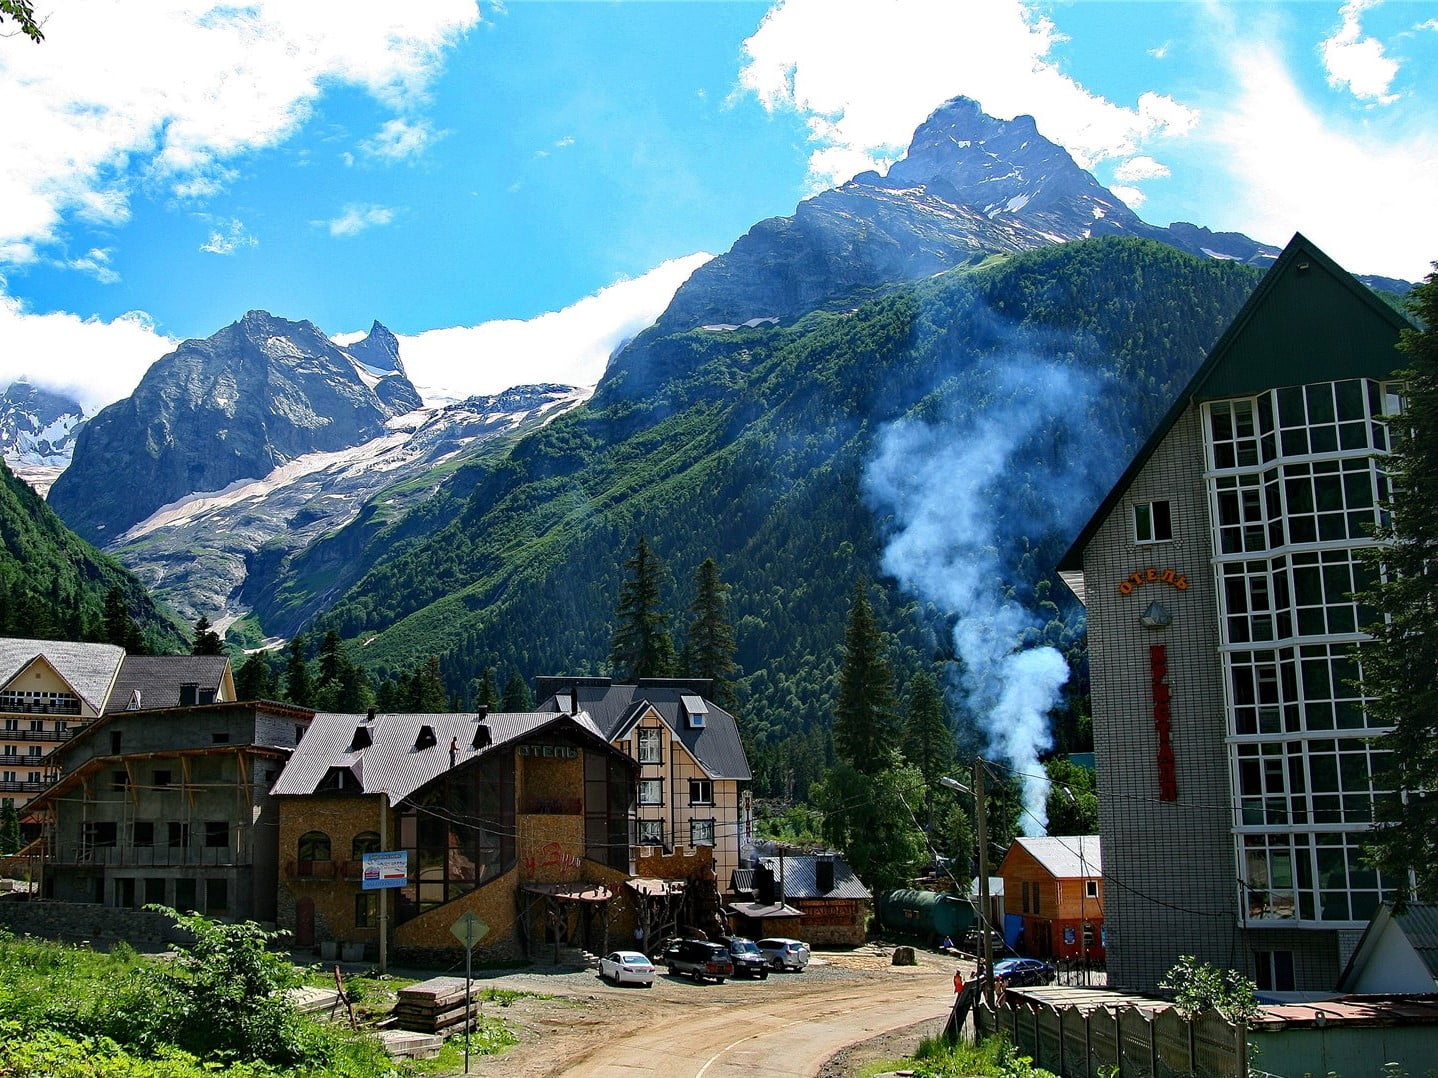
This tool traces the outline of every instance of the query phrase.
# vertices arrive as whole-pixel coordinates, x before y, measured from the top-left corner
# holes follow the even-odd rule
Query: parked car
[[[964,935],[959,948],[967,953],[982,957],[983,933],[979,928],[972,928]],[[1007,944],[1002,934],[996,931],[990,931],[990,938],[991,953],[995,956],[1013,955],[1012,951]]]
[[[741,937],[725,937],[721,941],[727,948],[734,966],[734,976],[755,978],[766,981],[769,973],[769,960],[752,940]]]
[[[721,944],[700,940],[681,940],[674,943],[665,951],[663,961],[671,974],[687,973],[697,981],[701,981],[707,977],[721,983],[727,978],[734,975],[734,964],[727,948]]]
[[[617,985],[628,982],[641,984],[647,987],[652,987],[656,973],[655,967],[645,955],[631,951],[614,951],[600,960],[599,967],[600,977]]]
[[[792,938],[775,937],[758,940],[757,948],[768,958],[771,968],[778,970],[792,969],[801,972],[807,965],[810,958],[810,949],[807,944]]]
[[[1057,971],[1054,965],[1046,961],[1030,958],[1008,958],[994,963],[994,980],[1010,987],[1052,984],[1056,980]]]

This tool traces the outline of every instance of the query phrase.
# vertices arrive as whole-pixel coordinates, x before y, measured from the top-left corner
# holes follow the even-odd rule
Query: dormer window
[[[431,747],[437,744],[437,738],[434,729],[431,725],[425,724],[420,727],[414,746],[415,750],[419,750]]]
[[[348,751],[357,751],[368,747],[372,745],[372,735],[369,727],[365,725],[356,726]]]
[[[708,707],[703,698],[696,695],[682,695],[681,700],[681,706],[685,714],[688,727],[692,729],[705,727]]]
[[[489,727],[483,724],[476,725],[474,736],[471,743],[471,747],[478,750],[482,750],[488,747],[492,742],[492,735]]]

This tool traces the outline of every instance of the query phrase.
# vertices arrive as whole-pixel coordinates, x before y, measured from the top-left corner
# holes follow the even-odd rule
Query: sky
[[[1438,5],[1392,0],[1121,0],[509,0],[501,5],[464,0],[225,0],[34,0],[46,39],[36,46],[0,22],[0,389],[16,376],[73,393],[90,410],[129,394],[147,366],[187,337],[206,337],[254,308],[313,323],[343,341],[380,321],[398,334],[409,374],[431,401],[541,381],[593,384],[613,349],[653,320],[692,269],[766,217],[791,214],[799,200],[899,157],[916,125],[950,96],[968,95],[1001,119],[1024,113],[1151,223],[1186,220],[1280,245],[1300,229],[1351,271],[1419,280],[1438,255]]]

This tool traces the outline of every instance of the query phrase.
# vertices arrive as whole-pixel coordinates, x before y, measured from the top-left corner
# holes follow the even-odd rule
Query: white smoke
[[[1070,528],[1077,514],[1093,503],[1093,480],[1082,473],[1082,454],[1051,443],[1056,433],[1067,443],[1071,416],[1076,437],[1090,392],[1085,375],[1024,355],[985,377],[986,401],[979,403],[968,392],[935,421],[901,420],[882,428],[876,440],[876,454],[864,473],[864,490],[870,506],[880,515],[890,514],[891,533],[882,566],[907,589],[954,616],[953,644],[962,666],[954,682],[964,707],[986,739],[986,752],[1013,767],[1024,778],[1025,833],[1044,833],[1048,785],[1038,757],[1052,746],[1049,718],[1069,673],[1065,659],[1054,648],[1025,642],[1039,634],[1040,622],[1011,591],[1016,561],[1026,540]],[[1025,468],[1015,462],[1022,448]]]

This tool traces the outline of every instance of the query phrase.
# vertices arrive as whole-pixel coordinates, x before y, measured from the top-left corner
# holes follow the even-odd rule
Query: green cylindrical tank
[[[946,936],[956,941],[971,927],[975,919],[973,907],[966,899],[950,894],[912,889],[903,889],[881,893],[877,904],[878,919],[884,927],[894,932],[921,937],[934,942]]]

